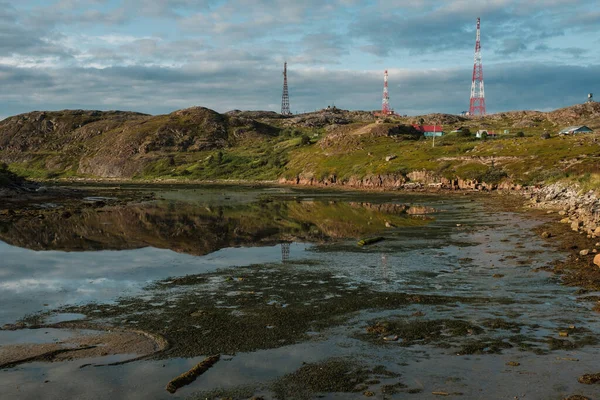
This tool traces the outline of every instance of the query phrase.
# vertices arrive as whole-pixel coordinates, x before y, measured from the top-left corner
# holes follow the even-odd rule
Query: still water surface
[[[432,392],[462,394],[463,398],[500,399],[510,398],[559,399],[578,393],[596,398],[599,390],[577,383],[577,375],[597,372],[600,349],[591,338],[600,330],[600,322],[587,303],[577,301],[576,289],[561,286],[550,274],[535,270],[563,257],[530,230],[541,222],[524,215],[496,211],[481,199],[468,196],[446,196],[320,192],[275,188],[194,187],[159,191],[157,201],[85,210],[66,218],[59,212],[42,220],[21,218],[0,230],[0,325],[13,323],[30,314],[40,315],[45,324],[89,318],[93,304],[123,306],[135,300],[140,318],[120,314],[107,322],[153,327],[150,315],[159,315],[166,338],[180,338],[173,326],[181,316],[175,312],[189,305],[191,295],[197,296],[198,306],[230,310],[232,327],[247,322],[248,330],[212,332],[192,321],[177,330],[189,329],[171,356],[108,367],[78,368],[83,364],[103,362],[89,359],[52,363],[31,363],[0,371],[0,391],[8,398],[206,398],[215,389],[236,389],[240,399],[249,394],[283,398],[294,397],[273,383],[305,365],[339,358],[373,367],[381,364],[399,377],[374,379],[357,393],[324,393],[328,398],[364,398],[364,392],[371,392],[378,398],[438,398]],[[238,300],[249,292],[257,297],[252,313],[290,312],[322,307],[339,300],[342,307],[336,321],[311,321],[304,332],[282,335],[278,341],[253,345],[251,310]],[[223,360],[193,383],[172,395],[163,390],[167,382],[209,355],[186,341],[191,336],[203,334],[209,340],[225,335],[248,337],[246,344],[224,344]],[[400,321],[407,326],[424,321],[453,321],[473,326],[458,335],[443,331],[437,337],[433,332],[409,343],[406,335],[388,343],[377,335],[365,336],[366,328],[380,321]],[[550,345],[560,330],[570,326],[586,328],[567,340],[583,344],[567,349],[553,349]],[[368,301],[386,295],[411,295],[414,301],[396,306]],[[357,247],[356,240],[379,235],[386,239],[370,246]],[[0,331],[0,345],[15,344],[15,332]],[[406,387],[394,394],[384,393],[383,383],[400,383]],[[354,296],[364,296],[364,306],[343,307]],[[23,341],[40,342],[40,332],[31,331]],[[199,282],[178,284],[180,278],[190,275]],[[265,335],[277,335],[278,326],[266,326]],[[441,296],[450,300],[427,302],[428,296]],[[50,331],[48,335],[59,338],[70,333]],[[467,345],[480,346],[476,352],[466,351]],[[508,361],[519,362],[519,368],[505,366]]]

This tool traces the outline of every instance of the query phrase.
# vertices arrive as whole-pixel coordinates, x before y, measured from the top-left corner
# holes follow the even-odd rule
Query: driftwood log
[[[191,383],[199,376],[205,372],[213,366],[220,359],[220,355],[214,355],[209,357],[208,357],[188,371],[171,380],[166,386],[166,390],[171,393],[175,393],[178,389]]]

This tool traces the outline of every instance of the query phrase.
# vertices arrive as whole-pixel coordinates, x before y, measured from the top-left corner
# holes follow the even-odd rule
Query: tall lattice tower
[[[389,71],[385,70],[384,75],[384,87],[383,91],[382,108],[382,114],[385,115],[389,115],[390,113],[389,101],[388,82],[388,72]]]
[[[480,33],[480,18],[477,18],[477,27],[475,51],[473,73],[471,90],[469,114],[472,115],[486,115],[484,84],[481,52]]]
[[[288,83],[287,82],[287,62],[284,63],[284,67],[283,76],[284,76],[283,87],[282,101],[281,112],[282,115],[291,115],[290,107],[289,102]]]

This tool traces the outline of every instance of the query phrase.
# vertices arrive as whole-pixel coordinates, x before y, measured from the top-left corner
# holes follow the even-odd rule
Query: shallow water
[[[481,199],[468,196],[425,196],[417,195],[310,192],[280,188],[193,187],[159,192],[159,201],[82,212],[67,219],[51,215],[40,221],[20,221],[9,229],[0,229],[2,264],[0,271],[0,324],[11,323],[36,312],[47,325],[88,311],[87,319],[94,320],[94,303],[111,305],[114,321],[131,326],[152,326],[152,315],[159,314],[166,338],[177,337],[170,327],[181,316],[176,312],[193,300],[199,308],[229,309],[232,325],[262,307],[265,313],[321,308],[357,295],[365,297],[365,306],[345,309],[331,321],[312,321],[306,331],[277,336],[281,326],[265,325],[265,334],[281,340],[259,345],[253,350],[225,352],[221,361],[190,385],[172,395],[163,390],[168,381],[196,364],[209,354],[194,352],[194,346],[174,350],[173,356],[116,366],[78,368],[83,364],[108,363],[104,360],[83,360],[55,363],[31,363],[0,372],[0,391],[8,398],[150,398],[205,398],[211,389],[232,389],[248,398],[247,391],[270,399],[277,393],[272,383],[307,364],[340,358],[371,366],[382,365],[401,376],[368,385],[375,398],[439,398],[432,392],[462,393],[464,398],[499,399],[511,398],[556,399],[579,393],[595,399],[600,393],[597,387],[578,384],[577,375],[597,372],[600,347],[592,342],[568,350],[550,349],[548,343],[562,330],[578,327],[566,340],[575,342],[598,333],[600,322],[587,303],[577,301],[576,288],[563,287],[549,273],[535,270],[563,257],[530,230],[541,222],[516,213],[496,212]],[[459,321],[476,327],[459,335],[443,334],[408,343],[404,337],[386,343],[380,336],[365,334],[367,325],[389,320],[410,324],[422,321]],[[385,294],[414,296],[414,301],[393,306],[385,302]],[[382,384],[402,382],[407,388],[393,395],[383,393]],[[384,235],[385,240],[371,246],[357,247],[356,239]],[[191,322],[181,328],[212,338],[206,327]],[[326,394],[326,398],[364,398],[364,390],[358,393]],[[252,338],[249,332],[225,331],[219,334]],[[242,300],[250,293],[255,304],[251,310]],[[465,353],[466,345],[480,345],[479,352]],[[422,301],[429,296],[440,296],[448,301]],[[382,295],[382,300],[369,307],[369,299]],[[130,314],[116,310],[135,307]],[[508,361],[519,362],[521,366],[506,366]],[[409,394],[407,389],[420,389],[421,393]],[[513,325],[493,325],[499,320]]]

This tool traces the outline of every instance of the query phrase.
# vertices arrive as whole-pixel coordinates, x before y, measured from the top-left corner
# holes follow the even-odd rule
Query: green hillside
[[[315,183],[352,183],[367,179],[372,182],[392,179],[406,181],[418,179],[415,170],[431,179],[459,179],[491,183],[508,182],[521,185],[541,184],[562,179],[575,179],[589,187],[597,187],[600,170],[600,144],[596,133],[562,138],[556,134],[565,126],[580,124],[600,131],[600,103],[588,103],[550,112],[518,111],[471,118],[444,114],[434,114],[404,118],[398,117],[376,118],[371,112],[330,110],[286,117],[272,112],[250,112],[236,111],[220,114],[206,108],[196,107],[158,116],[116,111],[84,111],[34,112],[8,118],[0,122],[0,161],[8,164],[11,170],[27,177],[47,179],[77,177],[145,180],[172,179],[184,181],[225,179],[266,180],[284,179]],[[424,138],[410,126],[418,123],[443,125],[445,133],[463,127],[463,133],[451,133],[435,140]],[[495,138],[477,139],[473,133],[481,129],[499,133]],[[551,138],[541,138],[547,132]]]

